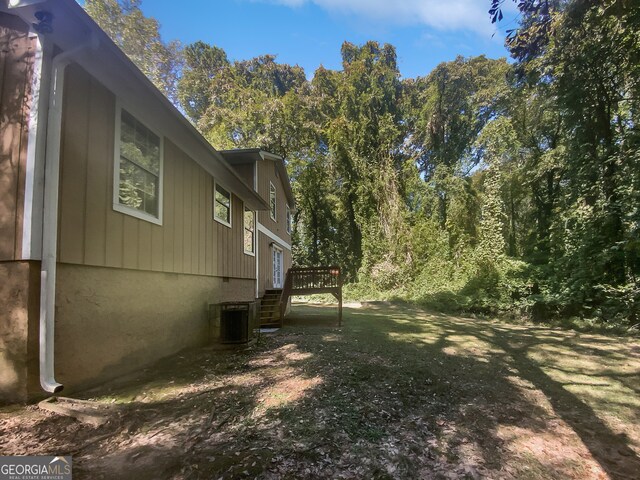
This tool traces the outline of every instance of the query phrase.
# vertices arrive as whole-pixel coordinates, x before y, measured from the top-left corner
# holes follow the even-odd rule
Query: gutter
[[[58,215],[60,159],[62,111],[65,69],[72,61],[72,57],[91,46],[97,48],[96,41],[91,41],[59,54],[53,58],[50,92],[47,116],[46,137],[42,248],[39,337],[39,355],[40,385],[46,392],[55,393],[63,390],[63,385],[55,381],[54,368],[55,295],[56,284]]]

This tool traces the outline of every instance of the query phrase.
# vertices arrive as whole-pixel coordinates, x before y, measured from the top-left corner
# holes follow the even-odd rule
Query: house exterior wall
[[[232,228],[223,225],[213,219],[213,178],[171,142],[168,136],[164,137],[163,213],[161,226],[113,210],[114,131],[115,127],[116,103],[114,95],[78,66],[72,65],[67,68],[64,103],[60,193],[58,259],[62,263],[152,271],[238,278],[255,278],[255,257],[243,253],[243,203],[235,194],[232,198]],[[131,113],[144,123],[144,117],[133,110]]]
[[[270,187],[271,182],[276,188],[276,222],[271,217],[269,211],[258,211],[258,220],[261,225],[291,246],[291,236],[286,230],[286,212],[287,200],[282,180],[277,173],[275,161],[271,160],[256,161],[258,172],[258,194],[269,203]],[[279,241],[260,231],[258,235],[259,287],[259,296],[263,295],[266,289],[273,289],[273,243],[278,244],[283,251],[283,270],[285,274],[292,265],[292,258],[291,251]]]
[[[32,101],[31,85],[33,81],[36,40],[29,37],[29,27],[15,16],[0,13],[0,303],[0,403],[26,400],[29,390],[39,387],[38,372],[38,333],[40,262],[23,261],[22,243],[30,109]]]
[[[29,27],[16,17],[0,13],[0,261],[22,259],[22,223],[23,219],[26,165],[28,138],[28,124],[31,102],[31,88],[35,50],[35,39],[29,37]]]
[[[256,287],[252,279],[232,279],[202,275],[166,273],[129,269],[63,264],[58,267],[58,285],[56,293],[55,367],[57,380],[65,385],[65,392],[72,392],[134,370],[144,365],[187,348],[206,345],[210,339],[208,309],[210,303],[252,299]]]
[[[277,201],[276,222],[271,218],[269,211],[262,211],[258,212],[258,219],[261,224],[276,235],[290,244],[291,242],[290,236],[286,230],[286,209],[287,201],[282,181],[277,173],[275,161],[271,160],[257,161],[258,171],[258,193],[267,203],[269,202],[270,182],[276,187],[276,197]]]
[[[38,330],[40,267],[40,262],[13,261],[11,262],[0,262],[0,297],[3,303],[0,312],[0,403],[26,401],[30,391],[39,390],[38,367]]]
[[[186,348],[205,345],[210,340],[208,309],[210,303],[253,300],[255,293],[255,257],[243,254],[243,201],[233,194],[231,228],[213,219],[213,198],[214,178],[163,135],[163,203],[162,226],[113,210],[116,98],[107,88],[77,65],[70,65],[66,72],[63,112],[56,295],[55,365],[56,379],[65,385],[65,391],[74,391],[130,371]],[[129,110],[143,124],[144,114]]]
[[[208,304],[254,299],[257,265],[263,278],[260,294],[272,286],[271,243],[275,240],[256,230],[256,243],[262,264],[256,265],[256,256],[243,254],[243,201],[232,194],[232,220],[230,228],[213,219],[213,177],[171,141],[171,132],[161,132],[163,145],[163,203],[162,226],[113,210],[115,131],[117,100],[112,92],[78,65],[70,64],[66,70],[62,126],[58,223],[58,258],[55,306],[55,375],[69,393],[106,380],[187,348],[206,344],[210,339]],[[21,261],[25,178],[31,94],[34,40],[28,38],[28,28],[12,16],[0,14],[0,95],[1,103],[0,133],[0,287],[0,401],[23,401],[44,395],[39,385],[38,340],[40,285],[40,261]],[[277,177],[273,160],[257,162],[260,195],[269,201],[269,180],[277,187],[278,208],[277,223],[269,219],[269,212],[258,212],[258,221],[288,244],[291,240],[286,231],[286,198],[281,180]],[[238,173],[253,187],[254,166]],[[284,272],[291,264],[291,252],[284,247]],[[144,113],[130,109],[130,113],[145,124]]]

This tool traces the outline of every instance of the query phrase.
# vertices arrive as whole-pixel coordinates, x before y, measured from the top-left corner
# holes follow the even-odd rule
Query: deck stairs
[[[342,326],[342,280],[340,268],[336,266],[321,266],[319,267],[292,267],[287,271],[282,289],[267,289],[261,300],[260,317],[260,327],[282,327],[287,306],[291,297],[297,295],[307,295],[323,293],[332,294],[338,301],[338,325]]]
[[[282,320],[280,304],[283,289],[267,289],[261,300],[260,309],[260,314],[259,321],[260,327],[282,327]]]

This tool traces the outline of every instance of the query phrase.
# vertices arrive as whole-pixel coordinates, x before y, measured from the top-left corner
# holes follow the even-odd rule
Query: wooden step
[[[276,308],[264,308],[260,309],[260,313],[272,313],[279,312],[280,310],[280,308],[276,306],[273,306]]]
[[[261,299],[259,317],[259,323],[260,327],[278,327],[282,326],[280,315],[280,302],[282,291],[281,289],[270,289],[265,291],[265,293]]]

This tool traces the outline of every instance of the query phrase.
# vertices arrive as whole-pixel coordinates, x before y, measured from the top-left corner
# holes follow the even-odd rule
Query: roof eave
[[[242,149],[221,150],[220,153],[227,158],[228,163],[245,163],[254,162],[260,160],[275,160],[280,176],[287,180],[282,182],[290,209],[295,209],[295,199],[291,188],[291,184],[286,167],[284,157],[258,148],[247,148]]]
[[[97,24],[75,0],[45,0],[39,3],[10,9],[0,5],[0,10],[13,15],[18,15],[29,24],[36,22],[35,15],[36,11],[46,9],[54,13],[54,28],[52,33],[41,36],[44,41],[50,41],[64,51],[72,48],[93,35],[98,41],[97,53],[80,55],[74,58],[76,62],[127,104],[135,107],[137,111],[152,111],[145,120],[165,135],[190,157],[224,186],[245,201],[249,207],[255,210],[268,210],[268,205],[235,171],[163,93],[158,90],[155,86]],[[157,115],[161,110],[165,115]]]

